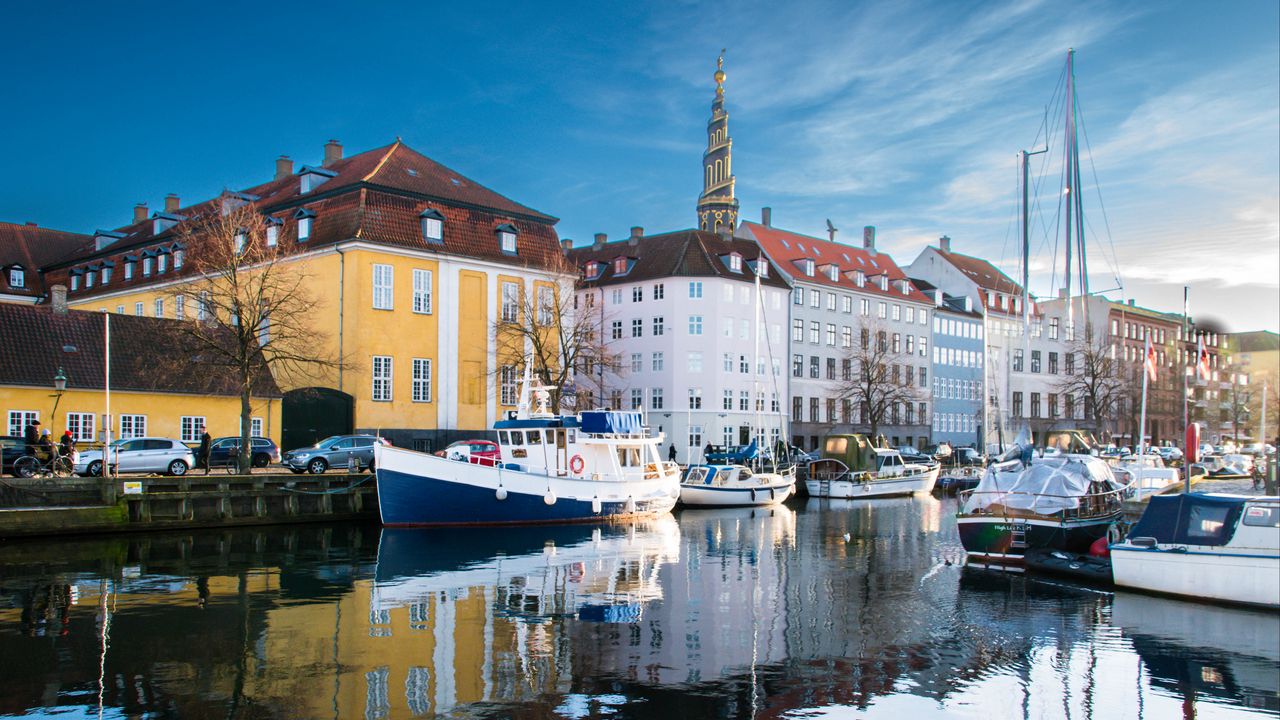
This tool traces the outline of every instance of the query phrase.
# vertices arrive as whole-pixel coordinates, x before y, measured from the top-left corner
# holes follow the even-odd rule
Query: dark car
[[[229,465],[235,462],[234,458],[238,455],[240,437],[224,437],[213,440],[210,446],[209,466],[214,467]],[[274,462],[280,462],[281,458],[279,447],[271,439],[263,437],[251,437],[251,444],[252,449],[251,458],[251,466],[259,468],[265,467]]]
[[[0,470],[0,474],[14,475],[13,465],[14,461],[25,454],[26,445],[23,436],[0,436]]]
[[[282,457],[283,464],[295,473],[309,472],[315,474],[322,473],[331,468],[347,468],[353,458],[357,468],[372,471],[374,467],[374,444],[391,445],[386,439],[370,435],[342,435],[328,437],[312,446],[288,451]]]

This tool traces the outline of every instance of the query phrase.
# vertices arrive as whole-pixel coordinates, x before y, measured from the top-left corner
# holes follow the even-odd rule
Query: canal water
[[[876,501],[806,501],[776,510],[688,511],[627,526],[387,531],[371,525],[312,525],[0,545],[0,717],[347,718],[459,717],[494,718],[1090,718],[1275,717],[1280,714],[1280,614],[1223,608],[964,568],[950,500],[919,497]]]

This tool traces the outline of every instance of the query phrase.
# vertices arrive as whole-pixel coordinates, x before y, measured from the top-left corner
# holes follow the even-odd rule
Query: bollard
[[[358,461],[353,453],[349,453],[347,460],[347,471],[352,474],[358,473],[359,469]]]

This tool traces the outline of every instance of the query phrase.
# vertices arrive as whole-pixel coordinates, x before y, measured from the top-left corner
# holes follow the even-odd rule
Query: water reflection
[[[146,717],[646,717],[810,717],[859,711],[869,716],[1110,717],[1186,717],[1209,708],[1222,715],[1280,715],[1280,614],[1232,610],[963,568],[950,502],[926,498],[807,502],[771,509],[690,511],[629,525],[433,531],[387,530],[361,525],[307,526],[0,546],[0,714],[19,715],[49,709]]]

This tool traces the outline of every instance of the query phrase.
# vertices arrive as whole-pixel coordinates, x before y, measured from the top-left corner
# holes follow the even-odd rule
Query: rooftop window
[[[434,209],[428,208],[419,214],[422,234],[424,241],[435,244],[443,244],[443,226],[444,218],[443,214]]]
[[[518,231],[513,225],[507,224],[502,224],[495,229],[499,242],[501,251],[505,254],[513,255],[517,254],[517,237]]]

